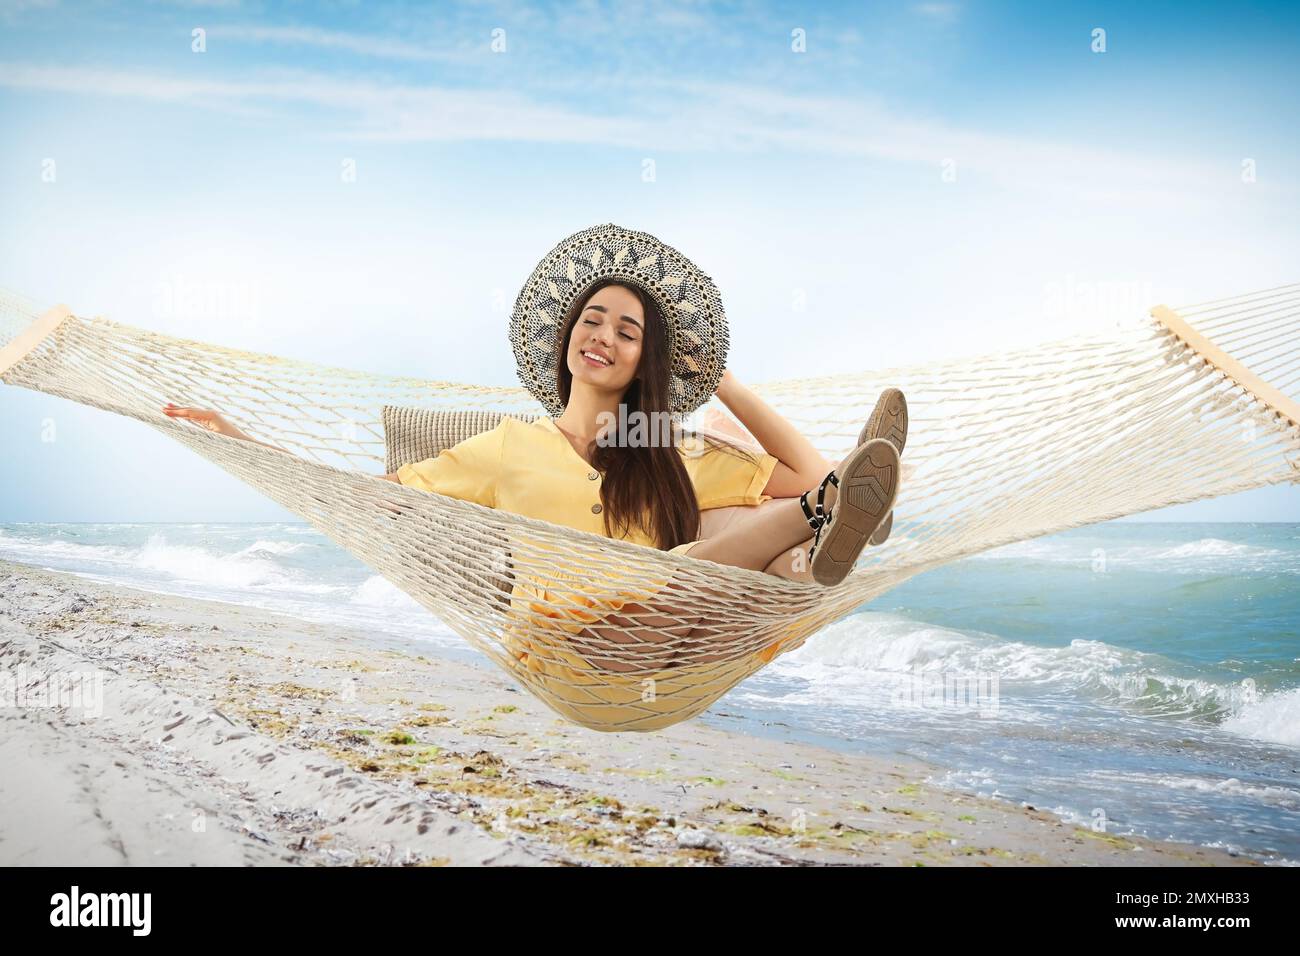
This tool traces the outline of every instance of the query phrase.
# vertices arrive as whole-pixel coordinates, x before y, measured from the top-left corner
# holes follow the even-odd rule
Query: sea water
[[[739,686],[698,719],[720,728],[887,756],[902,753],[928,764],[932,783],[1032,805],[1111,835],[1137,834],[1213,846],[1283,864],[1300,862],[1300,524],[1188,524],[1118,521],[1007,546],[919,575],[822,631]],[[153,591],[249,605],[416,642],[422,651],[493,666],[410,598],[305,524],[0,524],[0,557]]]

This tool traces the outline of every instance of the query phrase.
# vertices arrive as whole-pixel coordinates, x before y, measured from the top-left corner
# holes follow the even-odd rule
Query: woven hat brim
[[[724,372],[729,344],[729,330],[720,295],[711,278],[686,256],[650,234],[607,223],[582,230],[561,241],[542,259],[522,287],[512,312],[509,335],[521,382],[554,417],[564,410],[556,379],[563,326],[571,306],[602,278],[616,278],[635,285],[654,298],[666,322],[670,354],[669,409],[685,415],[707,402],[716,390]]]

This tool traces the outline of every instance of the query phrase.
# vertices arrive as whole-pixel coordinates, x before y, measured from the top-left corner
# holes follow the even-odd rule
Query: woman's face
[[[612,392],[621,396],[636,374],[642,352],[645,320],[642,306],[636,295],[624,286],[610,285],[602,288],[591,296],[577,320],[570,337],[567,358],[568,367],[575,382],[581,381],[598,390]]]

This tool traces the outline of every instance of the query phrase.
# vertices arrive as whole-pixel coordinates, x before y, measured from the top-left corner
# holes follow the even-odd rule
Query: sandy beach
[[[1036,808],[939,789],[925,782],[936,769],[906,757],[885,760],[721,731],[694,721],[654,734],[602,734],[566,723],[495,670],[426,656],[419,646],[249,608],[103,585],[74,576],[0,560],[0,812],[1,865],[919,865],[1256,866],[1256,861],[1215,849],[1093,832]]]

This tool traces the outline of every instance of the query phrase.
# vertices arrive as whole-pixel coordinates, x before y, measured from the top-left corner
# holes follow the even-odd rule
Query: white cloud
[[[0,85],[15,88],[185,103],[243,114],[286,115],[299,105],[327,108],[339,114],[319,134],[322,138],[400,142],[501,140],[518,142],[605,143],[659,152],[702,151],[747,153],[774,149],[929,166],[937,182],[942,164],[951,161],[960,183],[973,174],[1013,191],[1071,192],[1075,195],[1186,204],[1234,187],[1236,171],[1185,158],[1124,152],[1080,142],[1058,142],[955,126],[941,119],[901,113],[878,98],[791,94],[760,86],[688,80],[629,80],[634,106],[614,116],[596,107],[588,111],[564,105],[572,98],[539,88],[532,98],[511,90],[450,88],[431,84],[386,83],[303,71],[265,72],[252,79],[226,80],[116,69],[0,63]],[[618,92],[602,82],[606,95]]]
[[[246,25],[215,26],[209,32],[210,37],[259,42],[268,42],[344,51],[372,57],[401,60],[453,62],[466,60],[466,52],[446,51],[401,40],[342,31],[332,31],[311,27],[279,27]]]
[[[49,11],[57,6],[57,0],[0,0],[0,20],[7,22],[13,22],[30,11]]]
[[[941,23],[950,23],[956,20],[960,11],[958,4],[950,2],[923,2],[911,5],[911,9],[922,16]]]

